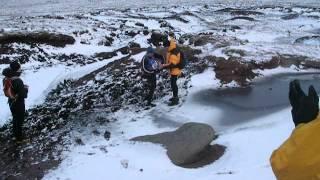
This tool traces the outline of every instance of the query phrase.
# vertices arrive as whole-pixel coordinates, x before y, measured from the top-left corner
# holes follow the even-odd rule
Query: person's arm
[[[302,123],[307,123],[313,120],[318,116],[319,110],[319,98],[316,91],[312,85],[309,88],[308,94],[305,94],[302,89],[298,80],[295,80],[290,82],[289,93],[289,100],[292,107],[291,111],[294,124],[297,126]]]
[[[313,179],[319,175],[320,163],[319,159],[320,145],[317,141],[318,137],[320,137],[320,120],[318,115],[319,111],[319,98],[316,91],[312,85],[309,88],[308,95],[303,91],[298,80],[290,81],[289,94],[289,98],[292,109],[291,111],[294,124],[296,126],[289,138],[273,152],[270,161],[271,166],[274,173],[278,180],[306,180]]]
[[[155,53],[154,52],[154,57],[158,60],[160,60],[158,61],[162,64],[164,64],[165,59],[161,54]]]
[[[180,53],[176,55],[169,55],[168,58],[168,63],[163,65],[164,67],[171,68],[178,68],[178,66],[180,62]],[[172,58],[170,57],[173,56]],[[175,56],[177,57],[174,57]]]

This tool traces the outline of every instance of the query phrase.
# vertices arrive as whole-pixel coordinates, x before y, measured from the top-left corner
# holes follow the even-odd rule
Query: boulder
[[[166,132],[158,134],[142,136],[131,139],[133,141],[149,142],[163,145],[167,150],[167,154],[171,161],[175,164],[179,166],[188,167],[194,167],[190,164],[196,164],[202,161],[208,157],[216,157],[215,160],[220,157],[224,153],[218,152],[220,153],[216,152],[217,148],[213,148],[210,144],[216,137],[215,132],[211,126],[205,124],[199,123],[186,123],[176,130],[171,132]],[[203,154],[208,154],[204,157]],[[200,163],[201,167],[204,164]],[[222,152],[225,150],[222,148]]]

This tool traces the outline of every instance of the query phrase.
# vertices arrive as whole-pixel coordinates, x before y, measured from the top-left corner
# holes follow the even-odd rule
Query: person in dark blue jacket
[[[156,88],[156,75],[160,70],[164,60],[163,56],[157,53],[156,54],[154,50],[152,47],[148,47],[146,55],[143,58],[141,62],[142,71],[143,73],[143,77],[147,79],[147,86],[146,88],[148,92],[146,94],[145,100],[147,101],[147,105],[150,106],[155,106],[152,102],[154,94],[154,92]]]

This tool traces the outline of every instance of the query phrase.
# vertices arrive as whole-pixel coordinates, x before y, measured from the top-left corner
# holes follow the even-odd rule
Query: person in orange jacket
[[[320,127],[319,104],[319,98],[313,86],[309,86],[309,91],[307,96],[302,90],[298,80],[295,80],[290,83],[289,98],[292,108],[292,115],[293,121],[296,127],[290,136],[278,149],[274,151],[270,159],[272,168],[275,175],[278,180],[320,180]]]
[[[177,46],[175,38],[173,33],[171,33],[170,36],[170,45],[169,45],[167,54],[166,59],[166,64],[163,64],[163,68],[169,68],[170,72],[171,78],[170,77],[172,92],[173,92],[173,96],[174,97],[170,98],[170,103],[169,105],[171,106],[179,104],[178,90],[177,81],[178,78],[181,74],[181,70],[178,66],[180,62],[181,58],[181,54],[178,49]]]

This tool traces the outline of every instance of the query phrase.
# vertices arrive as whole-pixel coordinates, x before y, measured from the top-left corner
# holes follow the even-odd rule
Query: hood
[[[170,40],[170,45],[168,49],[168,51],[173,51],[171,50],[176,49],[177,46],[175,40],[173,39]]]
[[[14,72],[9,68],[5,68],[2,72],[2,75],[8,78],[10,78],[14,76]]]

